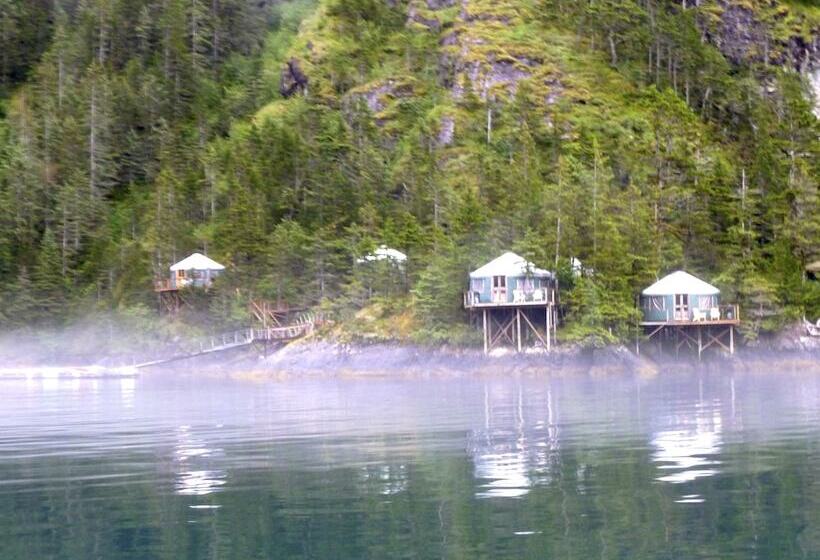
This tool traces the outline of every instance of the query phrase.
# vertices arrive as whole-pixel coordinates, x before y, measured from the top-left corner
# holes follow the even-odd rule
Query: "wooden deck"
[[[463,307],[468,310],[493,309],[537,308],[540,307],[546,307],[555,305],[555,290],[550,290],[547,299],[537,300],[504,301],[478,302],[474,301],[470,296],[471,292],[464,292],[463,297]]]
[[[674,326],[678,327],[693,326],[703,326],[732,325],[736,326],[740,324],[740,319],[724,319],[715,321],[707,320],[698,321],[688,320],[681,320],[659,321],[641,322],[640,325],[649,327],[658,326]]]
[[[170,279],[159,279],[154,281],[154,292],[160,293],[178,291],[178,288],[173,285],[172,284]]]
[[[699,316],[697,321],[687,310],[682,311],[687,317],[692,316],[693,318],[681,319],[672,319],[657,321],[643,321],[638,324],[645,329],[644,335],[647,342],[654,338],[658,341],[658,353],[662,351],[663,343],[660,339],[664,336],[668,339],[673,339],[674,350],[676,357],[683,346],[696,349],[699,360],[702,356],[704,351],[713,346],[722,348],[731,354],[735,353],[734,330],[741,323],[739,306],[735,304],[719,306],[719,316],[726,318],[712,320]],[[640,341],[636,340],[637,352],[640,353]]]
[[[465,304],[465,309],[477,309],[500,308],[534,307],[545,307],[553,304],[552,302],[546,301],[526,301],[522,302],[495,302],[483,303]]]

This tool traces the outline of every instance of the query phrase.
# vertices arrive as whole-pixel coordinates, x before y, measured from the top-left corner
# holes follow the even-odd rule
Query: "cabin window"
[[[478,279],[472,279],[471,282],[471,291],[483,293],[484,291],[484,280],[485,279],[482,278]]]
[[[717,306],[717,298],[714,296],[699,296],[698,301],[698,305],[699,309],[705,310],[706,309],[710,309]]]
[[[182,279],[186,278],[186,274],[184,270],[178,270],[177,273],[177,278]]]
[[[494,276],[493,279],[493,288],[506,288],[506,277],[504,276]]]
[[[650,311],[661,311],[665,310],[665,303],[666,299],[662,296],[651,296],[643,298],[643,306],[645,310]]]
[[[533,280],[530,278],[524,278],[523,280],[519,281],[519,288],[522,289],[526,292],[532,292],[534,288]]]

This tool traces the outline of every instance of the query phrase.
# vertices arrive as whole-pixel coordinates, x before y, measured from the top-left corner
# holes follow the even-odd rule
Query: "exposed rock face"
[[[364,102],[369,110],[374,114],[383,111],[391,100],[405,98],[412,96],[414,92],[412,83],[393,79],[388,79],[366,85],[353,90],[350,94],[350,100],[360,100]]]
[[[744,6],[730,4],[725,6],[717,34],[713,39],[714,44],[718,47],[726,58],[736,64],[740,64],[751,59],[762,58],[766,53],[757,51],[764,50],[767,39],[766,30],[756,21],[752,10]]]
[[[287,63],[281,72],[280,85],[279,91],[283,97],[288,98],[300,91],[305,92],[308,86],[308,78],[302,70],[297,60],[292,58]]]
[[[494,60],[492,55],[488,61],[474,61],[463,63],[456,62],[455,71],[468,79],[457,80],[452,87],[454,97],[459,100],[464,95],[466,85],[469,84],[482,100],[486,99],[492,90],[497,88],[512,94],[516,92],[518,81],[531,77],[531,73],[527,67],[530,66],[525,59],[501,60]]]
[[[768,24],[759,20],[753,10],[748,6],[725,0],[721,4],[723,8],[717,29],[705,29],[705,35],[722,53],[726,58],[735,64],[742,64],[752,62],[765,62],[776,65],[788,65],[803,73],[813,67],[820,66],[820,29],[811,41],[807,41],[803,36],[795,35],[786,40],[777,40]]]
[[[735,64],[747,64],[754,62],[790,67],[806,75],[814,92],[815,113],[820,118],[820,29],[815,29],[813,38],[809,41],[803,36],[795,35],[785,40],[777,40],[769,25],[758,19],[755,13],[749,6],[738,3],[734,0],[720,0],[723,9],[717,29],[704,29],[705,37],[717,47],[726,58]]]
[[[439,31],[442,25],[438,19],[422,15],[416,7],[411,5],[408,12],[408,21],[422,26],[432,31]]]
[[[473,0],[461,0],[459,13],[452,27],[440,40],[439,74],[442,85],[450,89],[456,101],[462,99],[469,88],[481,99],[515,95],[519,81],[535,77],[542,66],[541,62],[524,53],[529,52],[528,46],[506,38],[501,40],[503,28],[526,19],[518,10],[498,4],[479,3]]]
[[[437,142],[440,147],[445,147],[450,145],[453,141],[455,129],[455,119],[451,116],[446,116],[441,119],[440,127]]]
[[[807,43],[803,37],[793,37],[789,40],[788,53],[790,61],[794,68],[804,73],[816,68],[820,68],[820,28],[812,41]]]
[[[820,68],[817,68],[810,73],[810,83],[811,83],[814,95],[814,113],[820,120]]]

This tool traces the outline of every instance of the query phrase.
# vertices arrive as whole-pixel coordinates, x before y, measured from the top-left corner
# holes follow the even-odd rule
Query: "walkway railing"
[[[141,368],[208,354],[220,352],[250,345],[256,342],[288,341],[304,337],[313,333],[317,324],[321,324],[324,320],[322,315],[311,313],[299,313],[292,325],[261,328],[249,328],[203,338],[196,341],[186,350],[169,357],[165,357],[134,365],[137,368]]]

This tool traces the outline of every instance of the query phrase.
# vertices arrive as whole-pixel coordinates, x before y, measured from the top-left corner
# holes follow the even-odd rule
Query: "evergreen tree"
[[[51,228],[47,228],[42,238],[36,264],[33,271],[32,286],[37,303],[38,314],[48,322],[54,322],[60,319],[65,311],[64,306],[65,287],[60,252]]]

